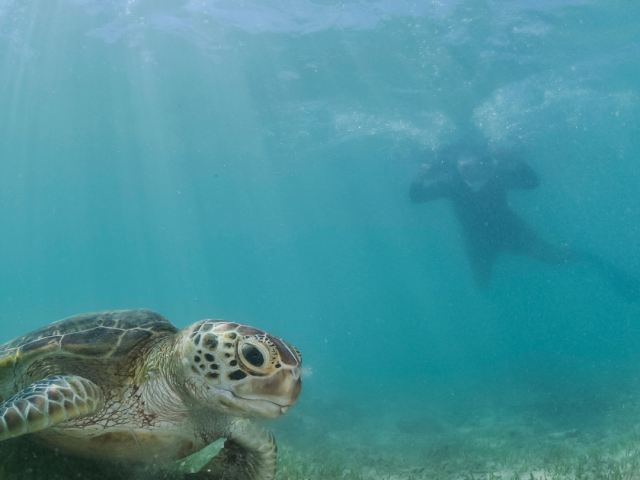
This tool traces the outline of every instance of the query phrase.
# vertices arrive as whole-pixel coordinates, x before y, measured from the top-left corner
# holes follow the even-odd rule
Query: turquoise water
[[[542,439],[579,438],[587,449],[634,428],[639,419],[640,304],[626,302],[588,265],[549,266],[506,254],[498,259],[489,291],[475,290],[457,222],[448,201],[413,206],[408,199],[409,184],[429,154],[459,135],[458,124],[471,121],[495,145],[520,150],[542,180],[538,190],[510,193],[511,206],[548,241],[586,250],[640,275],[638,187],[640,183],[639,11],[634,2],[620,0],[412,1],[248,0],[115,0],[0,0],[0,323],[0,343],[61,318],[87,311],[146,307],[158,311],[181,328],[202,318],[221,318],[251,324],[285,338],[302,352],[306,371],[302,396],[287,418],[271,424],[290,458],[317,451],[344,452],[370,468],[372,451],[384,452],[389,474],[421,477],[433,462],[431,447],[485,438],[487,430],[508,446],[516,431],[514,449],[534,447]],[[347,458],[334,460],[350,472]],[[460,469],[473,472],[473,460]]]

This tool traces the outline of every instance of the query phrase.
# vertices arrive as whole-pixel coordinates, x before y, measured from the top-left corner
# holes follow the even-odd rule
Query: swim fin
[[[601,262],[600,267],[603,274],[617,293],[624,297],[629,302],[636,302],[640,301],[640,279],[623,269],[610,264],[607,262]]]

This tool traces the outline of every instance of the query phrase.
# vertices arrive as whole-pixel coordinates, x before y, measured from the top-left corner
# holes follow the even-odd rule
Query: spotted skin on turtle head
[[[205,320],[194,325],[188,333],[184,348],[186,358],[190,363],[189,369],[194,376],[201,377],[212,387],[232,393],[241,405],[240,409],[244,410],[247,404],[241,399],[252,400],[262,399],[277,405],[286,412],[287,407],[297,402],[301,387],[301,356],[297,349],[281,339],[256,328],[232,322],[217,320]],[[264,416],[268,418],[278,414],[279,410],[273,413],[250,412],[256,416]]]

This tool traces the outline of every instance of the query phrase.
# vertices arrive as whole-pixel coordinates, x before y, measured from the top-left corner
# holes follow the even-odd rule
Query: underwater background
[[[380,1],[290,0],[0,0],[0,343],[67,316],[96,310],[144,308],[156,310],[181,328],[203,318],[220,318],[250,324],[280,336],[301,350],[306,371],[300,402],[282,419],[268,424],[281,445],[280,478],[640,478],[640,304],[624,300],[588,265],[547,266],[524,257],[504,255],[496,262],[491,289],[480,293],[474,287],[459,227],[449,201],[415,205],[408,200],[410,182],[431,153],[457,136],[460,122],[471,122],[496,146],[518,149],[542,179],[537,191],[510,193],[510,205],[546,240],[591,252],[640,276],[638,185],[640,181],[640,8],[629,0]]]

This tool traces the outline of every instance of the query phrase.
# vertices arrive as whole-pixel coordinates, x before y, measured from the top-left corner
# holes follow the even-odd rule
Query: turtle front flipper
[[[103,395],[101,391],[93,382],[78,376],[52,376],[36,382],[4,401],[0,403],[0,441],[30,433],[38,432],[63,422],[94,414],[103,407]]]
[[[270,480],[274,478],[276,473],[277,445],[272,434],[244,419],[240,419],[232,424],[223,449],[204,466],[195,476],[202,479],[247,480]]]

